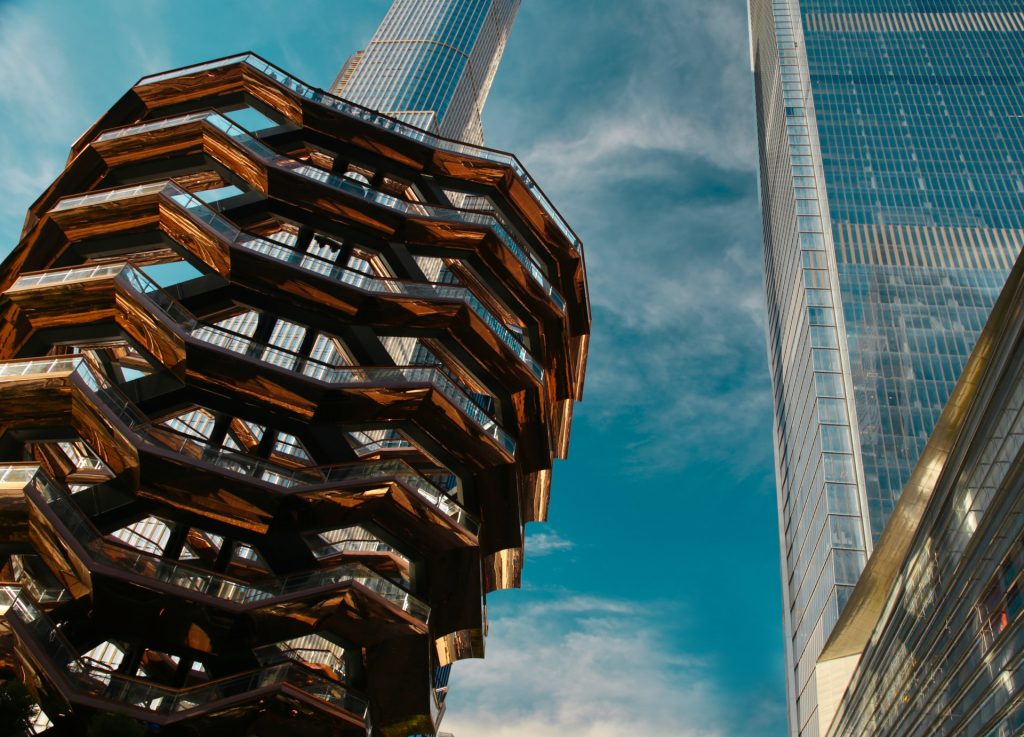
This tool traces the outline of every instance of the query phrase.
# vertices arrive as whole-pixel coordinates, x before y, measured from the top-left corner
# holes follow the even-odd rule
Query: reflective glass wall
[[[837,736],[871,735],[875,737],[958,735],[965,737],[1010,737],[1024,732],[1024,497],[1020,492],[1024,458],[1024,316],[1020,308],[1022,263],[1015,271],[982,339],[984,348],[975,353],[967,370],[970,380],[960,382],[910,483],[917,520],[904,536],[891,536],[883,545],[902,537],[910,543],[904,562],[876,576],[885,606],[867,643],[828,733]],[[855,621],[847,631],[872,632]]]
[[[481,113],[519,6],[519,0],[395,0],[366,50],[351,57],[332,90],[345,98],[445,136],[479,144],[483,142]]]
[[[1024,238],[1022,45],[1024,28],[1019,2],[924,0],[750,0],[752,56],[757,92],[769,350],[773,384],[791,732],[810,735],[819,733],[815,663],[962,368]]]

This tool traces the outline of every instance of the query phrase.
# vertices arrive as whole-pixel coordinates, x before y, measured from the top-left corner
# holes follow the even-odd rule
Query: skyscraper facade
[[[750,0],[750,25],[759,135],[769,353],[773,381],[780,536],[791,733],[813,735],[819,732],[816,661],[953,387],[1024,239],[1024,55],[1024,17],[1017,2],[993,0]]]
[[[1024,469],[1024,259],[1020,257],[870,559],[865,570],[818,663],[819,672],[841,674],[826,702],[819,705],[832,737],[898,737],[950,735],[961,737],[1015,737],[1024,731],[1024,496],[1020,491]],[[856,662],[856,669],[837,666]]]
[[[366,50],[358,52],[349,59],[331,89],[336,95],[447,137],[482,145],[484,138],[481,114],[521,0],[395,0]]]
[[[438,136],[310,86],[255,55],[246,53],[142,78],[74,145],[66,168],[30,208],[21,240],[0,268],[0,667],[15,670],[41,707],[40,725],[77,735],[105,711],[146,724],[168,737],[234,737],[291,733],[319,737],[404,737],[439,733],[453,663],[485,654],[486,594],[521,584],[525,523],[546,519],[554,459],[566,457],[575,401],[582,397],[591,316],[581,243],[515,156]]]

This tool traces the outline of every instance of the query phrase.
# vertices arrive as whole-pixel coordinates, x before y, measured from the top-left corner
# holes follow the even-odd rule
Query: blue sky
[[[525,590],[490,596],[488,659],[456,666],[446,726],[460,737],[622,737],[784,735],[785,723],[776,517],[771,458],[770,391],[765,358],[752,93],[743,0],[525,0],[484,115],[489,145],[516,152],[580,235],[586,246],[595,321],[586,397],[577,410],[570,460],[556,466],[550,524],[530,528]],[[141,75],[245,50],[254,50],[312,84],[327,86],[349,53],[368,41],[389,0],[235,1],[160,0],[0,1],[0,248],[5,254],[16,242],[26,207],[61,169],[70,144]]]

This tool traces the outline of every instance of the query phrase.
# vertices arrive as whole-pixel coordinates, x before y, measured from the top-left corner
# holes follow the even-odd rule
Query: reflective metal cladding
[[[80,724],[96,711],[114,711],[176,734],[435,735],[442,719],[452,663],[484,654],[487,593],[520,585],[525,523],[546,519],[553,461],[566,456],[574,402],[582,398],[590,317],[581,243],[514,156],[439,136],[307,85],[255,55],[247,53],[142,79],[76,143],[66,169],[30,209],[22,240],[0,267],[0,518],[5,566],[0,584],[0,663],[17,669],[51,721]]]
[[[1024,54],[1024,17],[1017,2],[981,0],[964,3],[911,0],[750,0],[750,21],[759,131],[769,348],[774,394],[776,451],[791,733],[817,736],[829,725],[818,698],[828,690],[816,675],[817,659],[895,505],[957,379],[1024,240]]]

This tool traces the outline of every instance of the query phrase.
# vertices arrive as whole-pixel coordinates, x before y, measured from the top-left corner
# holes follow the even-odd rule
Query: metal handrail
[[[368,701],[341,685],[298,663],[292,662],[245,672],[183,689],[176,689],[149,682],[117,672],[109,666],[79,654],[63,633],[23,591],[2,586],[0,597],[11,601],[6,615],[18,621],[27,631],[36,647],[49,660],[54,663],[74,689],[94,697],[125,704],[159,714],[178,714],[212,706],[220,701],[274,686],[291,685],[314,697],[366,720],[368,712]]]
[[[521,243],[509,229],[508,222],[495,213],[411,202],[379,191],[350,178],[334,174],[303,161],[276,151],[263,143],[249,132],[219,112],[210,109],[204,121],[235,141],[265,164],[306,178],[374,204],[402,214],[482,226],[491,229],[561,312],[565,310],[566,302],[560,293],[551,285],[537,259],[526,245]],[[155,123],[145,123],[108,130],[96,138],[96,142],[114,140],[135,134]],[[193,124],[199,120],[197,112],[160,121],[164,128]],[[53,210],[68,209],[59,205]]]
[[[250,337],[215,324],[203,323],[131,263],[125,263],[116,271],[105,271],[91,278],[123,278],[123,282],[144,296],[189,337],[309,379],[329,384],[384,386],[392,386],[396,383],[431,386],[443,395],[509,454],[515,456],[516,444],[493,417],[482,408],[440,368],[427,365],[395,366],[335,366],[268,343],[259,342]],[[11,361],[12,368],[0,363],[0,379],[16,371],[33,372],[32,367],[25,363]],[[65,357],[50,359],[34,359],[55,362],[71,360]],[[58,279],[62,271],[54,271],[54,278]]]
[[[511,168],[515,175],[542,207],[575,251],[582,253],[583,247],[581,241],[515,155],[509,153],[448,138],[438,135],[349,101],[307,84],[257,55],[249,52],[140,78],[135,87],[144,86],[237,63],[244,63],[306,99],[333,110],[420,143],[424,143],[442,151],[478,158]]]
[[[245,605],[259,603],[327,585],[354,582],[367,588],[402,610],[425,622],[429,617],[429,607],[393,581],[388,580],[361,564],[349,562],[340,565],[256,581],[246,581],[167,559],[105,539],[77,506],[40,468],[30,483],[39,497],[81,545],[93,555],[101,558],[103,562],[130,573],[140,573],[151,579],[233,603]]]

